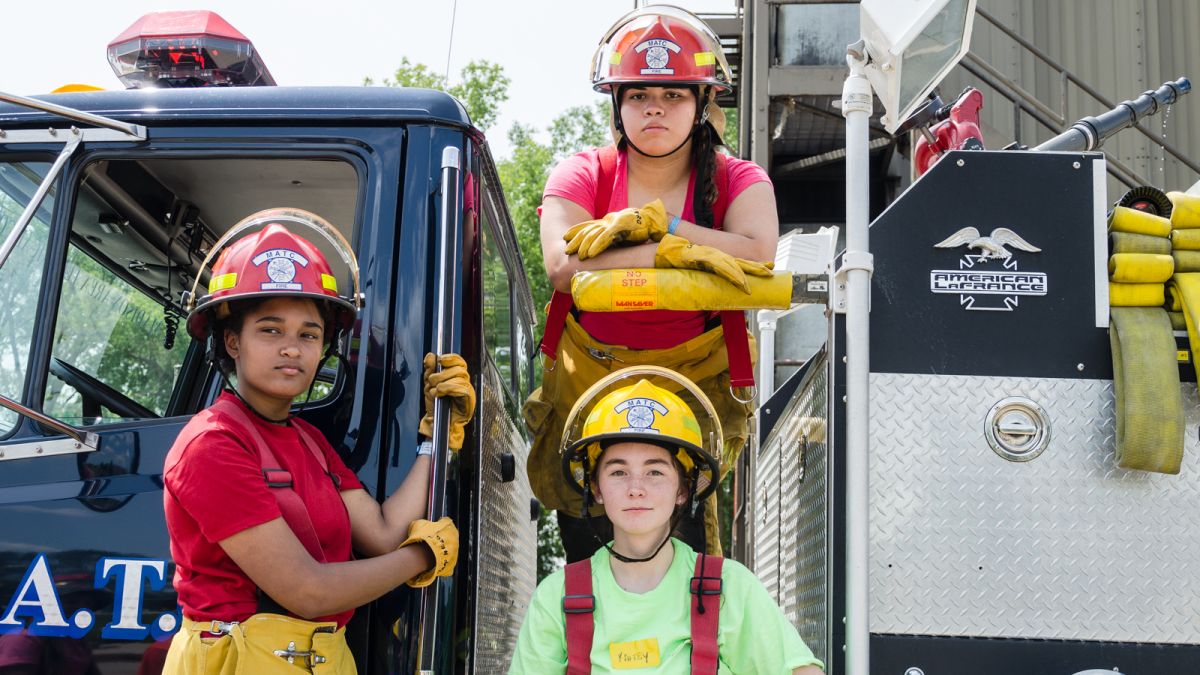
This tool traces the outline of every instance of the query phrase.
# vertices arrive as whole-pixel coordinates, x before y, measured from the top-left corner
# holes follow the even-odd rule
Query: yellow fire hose
[[[576,273],[572,279],[571,289],[576,307],[582,311],[614,312],[656,309],[695,311],[747,310],[754,309],[788,309],[793,301],[793,275],[788,272],[776,272],[770,277],[747,276],[750,293],[746,293],[715,274],[701,271],[677,269],[623,269]]]
[[[1138,284],[1162,284],[1170,279],[1174,270],[1174,259],[1169,255],[1164,255],[1141,253],[1115,253],[1110,257],[1108,267],[1111,281]]]
[[[1187,331],[1186,320],[1182,311],[1170,311],[1167,313],[1170,320],[1173,331]]]
[[[1164,288],[1163,283],[1123,283],[1109,282],[1109,289],[1110,306],[1115,307],[1160,307],[1165,303]]]
[[[1173,228],[1178,230],[1200,228],[1200,197],[1176,191],[1167,192],[1167,197],[1172,203],[1171,223]]]
[[[1184,420],[1172,320],[1163,307],[1168,298],[1180,306],[1186,304],[1183,294],[1173,283],[1169,293],[1163,284],[1173,278],[1177,259],[1171,253],[1171,223],[1167,219],[1118,206],[1109,220],[1114,253],[1109,259],[1110,335],[1114,372],[1117,465],[1123,468],[1164,473],[1179,473],[1183,449]],[[1196,306],[1200,310],[1200,295],[1196,295]]]
[[[1171,252],[1175,265],[1175,271],[1178,273],[1200,272],[1200,251],[1179,250]]]
[[[1148,235],[1158,237],[1166,237],[1170,235],[1172,228],[1171,221],[1165,218],[1145,212],[1125,207],[1114,207],[1109,219],[1109,231]]]
[[[1167,238],[1126,232],[1114,231],[1109,234],[1113,253],[1144,253],[1170,255],[1172,250],[1170,240]]]
[[[1176,229],[1171,231],[1171,243],[1174,250],[1184,250],[1193,251],[1200,250],[1200,229]]]
[[[1111,309],[1110,342],[1113,356],[1116,415],[1116,464],[1123,468],[1171,474],[1179,473],[1182,458],[1184,439],[1183,406],[1177,365],[1174,358],[1175,344],[1169,319],[1161,309],[1145,307],[1115,307]]]

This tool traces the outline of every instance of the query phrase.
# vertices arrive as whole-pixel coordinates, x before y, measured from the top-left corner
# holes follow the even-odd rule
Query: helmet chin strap
[[[611,90],[612,95],[615,124],[617,130],[628,145],[639,154],[648,158],[664,158],[672,155],[684,148],[693,137],[698,129],[702,129],[708,117],[706,107],[707,93],[701,88],[697,87],[697,114],[694,118],[694,122],[689,133],[681,143],[672,150],[664,154],[654,155],[647,153],[636,146],[624,128],[622,117],[620,113],[620,93],[623,87],[619,86]]]

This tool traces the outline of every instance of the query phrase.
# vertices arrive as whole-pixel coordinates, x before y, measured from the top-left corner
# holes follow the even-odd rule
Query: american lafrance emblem
[[[976,228],[967,226],[959,230],[934,246],[938,248],[955,248],[966,245],[969,252],[960,257],[958,270],[930,270],[930,290],[934,293],[959,295],[961,305],[970,310],[997,311],[1011,311],[1018,306],[1020,296],[1044,296],[1047,292],[1047,275],[1040,272],[1020,271],[1017,256],[1005,246],[1028,253],[1039,253],[1041,249],[1032,245],[1011,229],[1004,227],[995,228],[989,236],[982,236]],[[976,249],[980,253],[969,253]]]

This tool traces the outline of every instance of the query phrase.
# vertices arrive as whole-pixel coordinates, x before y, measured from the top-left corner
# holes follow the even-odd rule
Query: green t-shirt
[[[656,588],[640,595],[623,590],[613,578],[608,550],[602,547],[590,560],[596,606],[591,660],[594,674],[614,672],[612,644],[621,652],[644,656],[656,647],[659,665],[639,668],[639,672],[689,674],[691,654],[691,596],[688,589],[698,555],[683,542],[673,539],[674,558],[666,575]],[[737,561],[725,560],[722,572],[723,585],[718,633],[719,673],[742,675],[789,674],[796,668],[808,665],[822,666],[756,577]],[[548,577],[537,587],[522,625],[509,675],[564,674],[567,662],[565,617],[561,607],[564,594],[564,573],[561,569]]]

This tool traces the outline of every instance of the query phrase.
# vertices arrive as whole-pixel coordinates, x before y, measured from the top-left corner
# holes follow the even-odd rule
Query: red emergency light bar
[[[245,36],[213,11],[166,11],[146,14],[108,44],[107,53],[110,64],[126,88],[228,86],[274,86],[275,82],[253,45]]]

